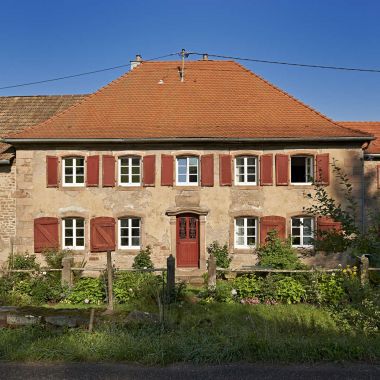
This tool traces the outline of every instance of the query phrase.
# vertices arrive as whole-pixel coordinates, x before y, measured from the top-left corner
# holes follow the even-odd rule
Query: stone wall
[[[142,221],[142,246],[151,245],[153,249],[153,257],[157,266],[165,265],[165,258],[171,253],[175,256],[175,212],[196,210],[200,215],[201,268],[205,268],[206,254],[206,246],[215,240],[222,243],[227,242],[234,255],[233,267],[257,262],[254,253],[233,249],[233,217],[247,215],[259,217],[269,215],[284,216],[287,220],[287,234],[290,234],[290,217],[304,213],[302,208],[309,204],[304,195],[312,190],[312,186],[258,186],[250,188],[238,186],[219,186],[219,154],[260,154],[269,153],[306,154],[329,153],[331,162],[335,158],[349,175],[358,201],[361,193],[361,162],[362,152],[360,146],[316,146],[284,148],[280,146],[272,147],[235,147],[217,146],[206,149],[199,147],[149,147],[135,147],[117,146],[111,148],[103,146],[89,146],[80,151],[68,148],[52,149],[37,146],[35,150],[17,149],[17,237],[15,242],[18,252],[33,251],[33,220],[38,217],[49,216],[61,218],[69,216],[77,216],[84,217],[86,222],[86,252],[75,254],[78,260],[84,257],[89,265],[99,266],[105,262],[105,254],[89,253],[89,222],[91,218],[101,216],[111,216],[115,218],[123,216],[139,216]],[[137,155],[156,154],[156,182],[154,187],[124,188],[120,187],[110,188],[46,188],[46,155],[85,155],[89,154]],[[168,187],[160,185],[161,154],[194,154],[199,155],[214,153],[214,187],[197,187],[185,188],[176,186]],[[117,265],[130,266],[137,251],[116,250],[114,257]],[[335,180],[331,171],[331,180],[327,190],[335,197],[340,198],[339,186]]]
[[[12,165],[0,165],[0,261],[4,263],[12,249],[13,239],[16,229],[16,202],[15,198],[16,182],[16,165],[14,161]]]
[[[370,160],[368,161],[364,161],[364,192],[365,206],[364,211],[365,215],[366,227],[367,227],[371,224],[371,220],[375,214],[380,212],[380,196],[379,198],[380,191],[378,187],[379,180],[377,170],[378,165],[380,165],[380,161],[374,160]]]

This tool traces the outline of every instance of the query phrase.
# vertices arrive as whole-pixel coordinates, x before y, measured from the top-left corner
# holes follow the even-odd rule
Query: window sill
[[[234,247],[233,252],[233,254],[239,254],[237,255],[245,254],[249,254],[251,255],[256,253],[256,247],[248,248],[242,248]]]
[[[174,185],[173,188],[177,190],[200,190],[202,187],[199,185]]]
[[[241,185],[235,184],[231,187],[234,189],[243,190],[261,190],[262,188],[261,186],[255,185]]]
[[[71,186],[63,185],[59,188],[62,190],[64,190],[67,191],[65,190],[72,191],[85,190],[86,188],[86,186]]]
[[[288,187],[290,189],[313,189],[313,184],[289,184]]]
[[[117,254],[129,255],[133,255],[133,256],[137,255],[140,251],[140,248],[118,248],[116,251]]]
[[[116,188],[117,191],[129,191],[142,190],[144,187],[141,185],[136,186],[132,185],[117,185]]]

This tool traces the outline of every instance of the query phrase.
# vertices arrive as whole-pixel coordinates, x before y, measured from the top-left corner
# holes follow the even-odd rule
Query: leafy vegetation
[[[154,269],[154,265],[151,259],[152,250],[151,246],[148,245],[145,249],[141,249],[137,255],[135,256],[134,261],[132,267],[134,269]]]
[[[101,278],[84,277],[79,279],[69,293],[65,300],[66,302],[74,304],[82,303],[95,304],[100,304],[104,302],[105,298],[105,287],[103,282]]]
[[[219,268],[225,268],[225,269],[229,268],[232,258],[229,254],[227,244],[222,245],[221,246],[219,242],[215,241],[214,242],[210,244],[207,248],[208,256],[213,255],[216,259],[216,266]]]

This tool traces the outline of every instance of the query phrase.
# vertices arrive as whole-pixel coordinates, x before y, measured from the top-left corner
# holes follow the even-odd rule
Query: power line
[[[39,81],[30,82],[7,86],[0,87],[0,90],[21,87],[28,86],[32,85],[45,83],[62,80],[72,78],[88,75],[89,75],[102,72],[109,71],[125,67],[130,66],[130,64],[121,64],[123,65],[119,65],[107,68],[86,72],[65,76],[48,79]],[[179,54],[177,53],[173,53],[165,55],[145,60],[143,60],[144,62],[148,61],[152,61],[177,55]]]
[[[380,73],[380,69],[369,69],[349,67],[330,66],[322,65],[309,64],[295,63],[280,61],[262,60],[260,59],[246,58],[229,56],[213,54],[207,54],[210,57],[220,58],[227,59],[231,59],[239,61],[247,61],[261,63],[274,64],[301,67],[313,68],[328,69],[336,70],[353,71],[363,72]],[[187,54],[198,55],[204,56],[205,53],[191,52]]]

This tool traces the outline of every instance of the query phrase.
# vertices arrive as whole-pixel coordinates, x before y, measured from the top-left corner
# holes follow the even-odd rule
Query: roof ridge
[[[362,121],[358,120],[360,121],[336,121],[339,123],[348,123],[352,124],[363,123],[380,123],[380,119],[379,121]]]
[[[335,121],[322,113],[316,110],[311,106],[307,104],[290,94],[286,91],[277,86],[251,70],[248,69],[239,63],[235,61],[231,61],[246,71],[250,74],[256,77],[260,80],[271,86],[274,89],[280,92],[294,101],[313,112],[319,116],[334,124],[340,128],[352,131],[364,133],[361,131],[359,131],[351,128],[345,127],[339,124]]]
[[[11,98],[29,98],[48,97],[68,97],[83,96],[87,96],[91,94],[89,93],[84,93],[82,94],[66,94],[58,95],[54,94],[40,95],[42,94],[36,95],[20,95],[4,96],[0,96],[0,99]]]

